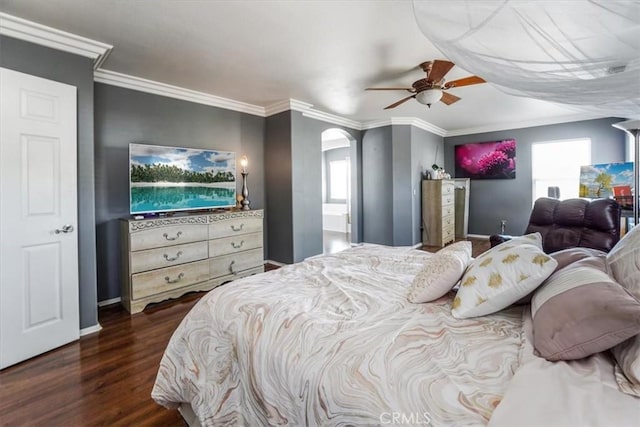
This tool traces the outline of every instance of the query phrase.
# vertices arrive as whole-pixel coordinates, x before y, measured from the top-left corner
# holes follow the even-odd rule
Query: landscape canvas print
[[[590,198],[605,198],[614,197],[619,198],[620,205],[632,204],[632,199],[631,195],[634,191],[633,161],[624,163],[609,163],[589,165],[582,166],[580,172],[579,196]]]
[[[455,177],[460,178],[483,179],[514,179],[516,172],[516,143],[515,139],[509,139],[505,140],[464,144],[455,146]]]
[[[236,206],[236,160],[234,152],[148,145],[144,144],[130,144],[130,210],[132,214]]]

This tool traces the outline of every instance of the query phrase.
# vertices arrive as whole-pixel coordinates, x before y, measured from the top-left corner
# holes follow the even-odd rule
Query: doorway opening
[[[326,254],[338,252],[350,247],[351,237],[351,144],[352,140],[345,131],[336,128],[327,130],[322,133],[322,196],[323,242],[323,252]]]

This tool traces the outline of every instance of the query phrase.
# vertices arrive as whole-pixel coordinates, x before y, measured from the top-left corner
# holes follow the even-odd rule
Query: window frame
[[[535,146],[538,146],[546,144],[562,144],[560,143],[574,144],[577,142],[586,142],[586,149],[588,156],[588,163],[585,165],[592,164],[592,140],[588,137],[582,137],[578,138],[573,138],[553,140],[539,141],[532,142],[530,150],[531,150],[531,189],[532,207],[536,199],[536,181],[541,181],[544,179],[536,179],[534,161],[534,152]],[[568,198],[560,192],[560,200]],[[579,188],[579,176],[576,184],[576,188]],[[562,178],[564,182],[566,179]]]

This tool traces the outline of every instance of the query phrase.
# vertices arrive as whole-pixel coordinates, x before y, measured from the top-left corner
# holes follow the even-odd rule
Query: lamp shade
[[[442,91],[439,89],[430,89],[423,91],[416,94],[415,99],[422,104],[430,106],[434,103],[439,101],[442,97]]]

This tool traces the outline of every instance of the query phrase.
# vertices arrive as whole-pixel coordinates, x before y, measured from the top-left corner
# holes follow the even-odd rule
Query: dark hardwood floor
[[[169,301],[151,306],[142,313],[131,316],[118,304],[99,309],[99,320],[103,328],[100,332],[82,338],[78,341],[6,369],[0,372],[0,425],[13,426],[33,425],[38,426],[185,426],[178,411],[164,409],[151,400],[150,395],[161,356],[171,335],[184,316],[204,293],[194,293],[177,300]]]
[[[99,309],[99,320],[103,328],[100,332],[83,337],[78,341],[16,365],[0,372],[0,426],[185,426],[184,422],[176,410],[167,410],[151,401],[150,395],[159,363],[169,338],[184,316],[204,293],[193,293],[179,299],[149,306],[144,312],[131,316],[118,304]],[[488,241],[471,238],[474,257],[488,249]],[[440,247],[423,247],[424,250],[435,252]],[[266,270],[279,268],[268,264]]]

